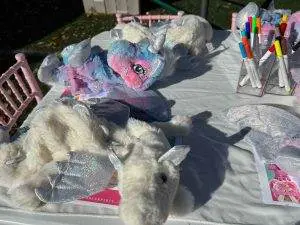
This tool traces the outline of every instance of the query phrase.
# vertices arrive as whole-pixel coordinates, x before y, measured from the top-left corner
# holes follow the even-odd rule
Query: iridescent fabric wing
[[[117,101],[111,99],[103,98],[94,98],[87,101],[86,100],[86,104],[88,104],[91,111],[91,112],[99,118],[103,118],[120,126],[124,126],[126,125],[130,115],[130,111],[129,107]]]
[[[132,89],[122,86],[114,86],[108,94],[107,98],[115,99],[129,106],[131,112],[130,116],[135,118],[149,122],[156,121],[168,121],[171,117],[171,113],[167,102],[164,98],[160,96],[155,92],[151,90],[141,91],[136,91]]]
[[[246,127],[250,127],[252,129],[246,137],[246,139],[258,150],[259,148],[258,155],[268,160],[274,160],[283,146],[284,139],[292,139],[296,137],[300,134],[300,119],[285,110],[270,106],[264,105],[247,105],[245,106],[231,108],[228,112],[227,116],[230,121],[238,124],[242,128]]]
[[[120,86],[116,85],[117,86],[111,86],[107,88],[107,93],[104,95],[100,94],[96,94],[92,96],[86,96],[80,100],[87,102],[91,99],[101,99],[105,98],[114,100],[125,104],[130,108],[130,116],[135,118],[149,122],[156,121],[168,121],[171,117],[171,112],[167,102],[165,99],[155,92],[151,90],[141,91],[137,91],[133,89],[124,86]]]
[[[42,186],[35,189],[36,194],[40,200],[46,203],[55,203],[68,202],[92,195],[98,192],[107,187],[112,176],[114,169],[108,157],[109,156],[99,156],[91,154],[84,152],[70,152],[68,161],[57,162],[56,165],[59,173],[48,177],[49,181]]]

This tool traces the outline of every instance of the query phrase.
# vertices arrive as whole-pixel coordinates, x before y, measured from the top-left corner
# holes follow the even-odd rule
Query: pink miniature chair
[[[236,18],[238,13],[234,12],[232,13],[231,26],[231,31],[234,32],[236,31]]]
[[[126,23],[132,21],[134,17],[138,18],[139,19],[141,24],[144,23],[148,24],[149,28],[154,21],[170,20],[175,19],[183,16],[184,15],[184,11],[180,11],[176,14],[178,15],[150,15],[147,11],[146,15],[128,16],[122,15],[121,13],[117,13],[116,15],[117,23],[120,24]]]
[[[38,85],[30,68],[24,54],[19,53],[15,55],[16,63],[12,66],[4,73],[0,76],[0,125],[3,126],[9,130],[11,129],[28,105],[35,99],[37,103],[40,102],[43,96],[41,90]]]

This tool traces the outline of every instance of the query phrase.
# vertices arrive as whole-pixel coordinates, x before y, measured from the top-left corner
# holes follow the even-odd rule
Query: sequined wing
[[[231,108],[228,112],[227,116],[229,121],[237,123],[241,128],[248,127],[252,129],[246,137],[246,140],[254,147],[258,156],[263,159],[272,161],[277,157],[283,154],[287,149],[286,147],[296,147],[295,150],[297,149],[297,141],[299,137],[300,131],[300,119],[287,111],[279,108],[265,105],[244,105],[246,106],[235,107]]]
[[[108,157],[109,156],[101,156],[83,152],[69,152],[69,160],[57,162],[56,166],[58,170],[57,174],[48,176],[48,182],[35,189],[35,193],[42,202],[49,203],[57,203],[68,202],[92,195],[107,187],[110,180],[113,174],[114,169]]]

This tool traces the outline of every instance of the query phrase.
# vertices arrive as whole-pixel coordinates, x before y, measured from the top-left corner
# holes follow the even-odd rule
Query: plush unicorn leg
[[[192,121],[190,117],[186,116],[175,116],[168,122],[153,122],[152,125],[153,125],[158,128],[159,128],[164,132],[167,137],[171,137],[186,136],[190,132],[192,125]]]

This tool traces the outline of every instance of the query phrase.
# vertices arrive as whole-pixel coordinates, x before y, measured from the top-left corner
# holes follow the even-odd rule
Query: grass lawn
[[[46,53],[60,51],[64,47],[72,43],[75,43],[104,31],[113,28],[116,23],[115,16],[113,15],[87,15],[83,14],[71,22],[59,28],[41,39],[26,46],[24,48],[31,51]],[[208,13],[208,20],[215,28],[222,29],[230,29],[231,17],[232,12],[238,11],[246,5],[250,1],[246,0],[209,0]],[[199,15],[201,6],[201,0],[170,0],[168,1],[164,1],[179,9],[184,11],[187,13]],[[298,0],[277,0],[275,7],[278,8],[289,8],[293,11],[297,11],[300,10],[300,5]],[[149,10],[152,13],[169,13],[158,7],[158,5],[152,4],[146,1],[141,1],[142,14]],[[252,0],[260,6],[266,1],[264,0]]]
[[[229,29],[231,24],[231,16],[232,12],[237,12],[243,8],[247,3],[248,5],[249,0],[209,0],[208,13],[208,21],[216,27],[223,29]],[[176,7],[193,14],[199,14],[201,6],[201,1],[187,0],[182,0],[180,1],[176,1],[173,3]],[[279,9],[281,8],[288,9],[292,9],[293,12],[300,10],[300,5],[298,0],[275,0],[275,8]],[[251,0],[261,7],[265,0],[264,0]]]
[[[116,23],[115,16],[102,14],[96,15],[85,15],[83,12],[82,0],[73,0],[71,8],[68,1],[56,0],[45,0],[36,5],[34,0],[21,1],[23,0],[15,0],[20,7],[16,10],[14,1],[7,1],[0,18],[0,44],[0,72],[4,72],[8,67],[14,63],[14,57],[13,59],[14,50],[26,52],[27,58],[32,69],[35,75],[42,60],[47,54],[60,51],[66,46],[94,36],[104,31],[112,29]],[[217,29],[230,29],[231,17],[232,12],[237,12],[249,2],[248,0],[209,0],[208,11],[208,21]],[[201,0],[165,0],[165,2],[170,4],[176,8],[183,11],[187,14],[194,14],[199,15],[201,7]],[[149,11],[152,14],[159,13],[170,14],[149,1],[141,0],[141,8],[142,14]],[[277,0],[275,7],[278,8],[292,9],[293,12],[300,10],[299,0]],[[48,87],[40,83],[42,91],[46,94]],[[261,6],[266,0],[252,0]],[[7,20],[10,16],[12,11],[14,11],[15,20]],[[24,120],[23,116],[18,122],[17,126]]]
[[[109,30],[115,26],[116,22],[114,15],[106,15],[102,14],[94,15],[87,15],[83,13],[83,8],[81,0],[74,0],[76,12],[69,8],[69,5],[64,3],[60,0],[45,0],[43,4],[32,7],[32,0],[24,1],[17,0],[19,4],[23,4],[24,9],[19,10],[17,24],[10,24],[11,21],[0,21],[4,26],[1,30],[7,32],[0,36],[0,42],[2,38],[3,46],[7,45],[12,49],[27,52],[28,61],[35,73],[42,60],[47,54],[60,51],[66,46],[80,41],[98,34],[104,31]],[[216,29],[230,29],[231,17],[232,12],[238,11],[250,1],[246,0],[209,0],[208,11],[208,20]],[[200,15],[201,0],[164,0],[168,3],[180,10],[184,11],[188,14]],[[156,13],[168,13],[157,5],[154,4],[149,1],[141,0],[141,4],[142,14],[148,11],[153,14]],[[277,0],[275,8],[290,8],[294,12],[300,10],[299,0]],[[0,72],[5,71],[9,65],[13,64],[13,54],[10,53],[3,57],[0,56]],[[261,7],[265,0],[252,0]],[[54,14],[47,12],[45,8],[51,8]],[[13,3],[7,6],[13,7]],[[21,18],[27,18],[26,21]],[[19,37],[15,34],[21,34]],[[24,22],[23,26],[20,22]],[[14,34],[15,30],[18,33]]]
[[[42,57],[34,57],[29,55],[29,62],[35,73],[36,73],[41,61],[45,56],[47,54],[60,51],[66,46],[70,44],[75,43],[98,34],[104,31],[112,29],[116,25],[115,15],[109,15],[100,14],[96,15],[88,15],[84,14],[81,15],[40,39],[29,44],[22,48],[26,51],[33,52],[38,52]],[[247,0],[209,0],[208,11],[208,20],[216,29],[230,29],[231,17],[232,12],[236,12],[243,8],[249,1]],[[166,2],[180,10],[184,11],[188,14],[193,14],[200,15],[201,1],[199,0],[166,0]],[[277,0],[275,7],[278,8],[287,8],[292,9],[293,12],[300,10],[299,0]],[[149,1],[141,1],[142,14],[148,11],[153,14],[158,13],[166,14],[166,11]],[[252,0],[260,6],[266,1],[264,0]]]
[[[109,30],[115,26],[116,22],[114,15],[106,15],[102,14],[96,15],[87,15],[83,14],[77,18],[73,21],[58,29],[46,36],[39,40],[24,47],[26,50],[44,53],[54,52],[62,50],[65,47],[70,44],[78,42],[87,38],[91,38],[95,35],[107,30]]]

